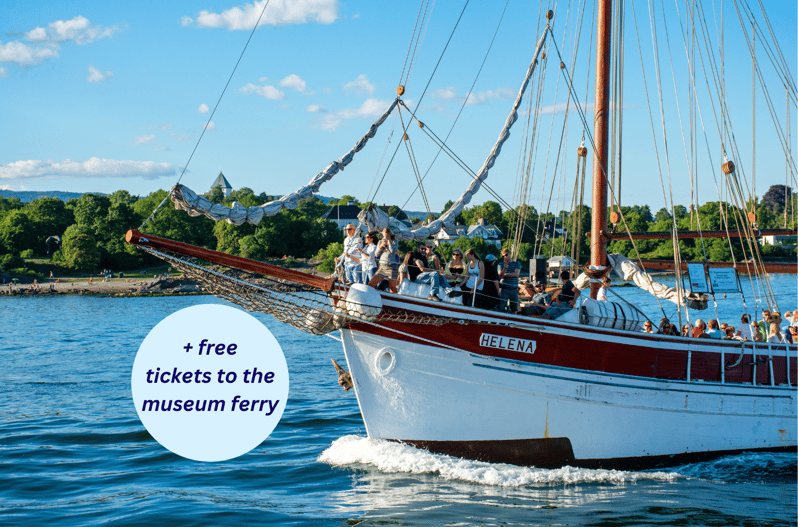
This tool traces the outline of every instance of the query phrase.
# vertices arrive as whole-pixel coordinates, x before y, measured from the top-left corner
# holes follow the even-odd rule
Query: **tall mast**
[[[591,266],[607,266],[607,239],[605,235],[607,228],[607,205],[608,143],[610,87],[611,35],[612,0],[598,0],[595,84],[594,134],[593,194],[592,199],[591,242]],[[595,299],[601,286],[599,283],[591,283],[591,297]]]

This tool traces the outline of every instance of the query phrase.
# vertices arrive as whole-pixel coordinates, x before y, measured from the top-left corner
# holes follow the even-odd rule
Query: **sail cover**
[[[608,260],[614,271],[620,275],[624,280],[633,282],[640,288],[661,299],[667,300],[682,306],[686,305],[691,308],[696,308],[697,303],[703,303],[705,308],[709,295],[704,294],[700,295],[696,298],[690,298],[686,299],[679,295],[679,290],[675,287],[670,287],[657,282],[647,273],[642,270],[630,259],[620,254],[608,254]],[[574,281],[574,285],[580,289],[584,289],[589,286],[590,277],[583,273]]]
[[[237,202],[230,207],[214,204],[204,197],[197,194],[187,187],[179,184],[172,188],[171,197],[176,209],[185,210],[189,215],[194,216],[204,215],[215,221],[224,220],[232,224],[240,225],[246,222],[257,224],[265,216],[273,216],[285,208],[294,209],[299,203],[312,197],[313,193],[317,193],[322,184],[330,179],[345,168],[353,159],[355,154],[364,148],[369,139],[374,137],[378,129],[384,122],[399,102],[398,97],[377,121],[373,123],[366,134],[355,144],[353,148],[338,160],[334,161],[312,179],[308,184],[296,191],[262,205],[248,208]]]

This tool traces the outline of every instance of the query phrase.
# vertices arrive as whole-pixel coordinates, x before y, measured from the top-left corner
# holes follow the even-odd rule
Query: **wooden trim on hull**
[[[575,459],[570,439],[564,438],[470,441],[441,441],[395,440],[433,453],[491,463],[501,463],[542,468],[556,468],[567,466],[596,469],[637,470],[670,467],[688,463],[701,462],[729,455],[735,455],[744,452],[780,452],[795,453],[798,449],[795,445],[757,449],[725,450],[706,452],[693,452],[665,455],[602,459]]]

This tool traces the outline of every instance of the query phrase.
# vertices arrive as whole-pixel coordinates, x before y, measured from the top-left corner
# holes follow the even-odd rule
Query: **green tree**
[[[66,207],[65,203],[57,198],[43,197],[32,201],[25,205],[23,209],[34,224],[36,243],[33,248],[36,255],[44,255],[46,252],[45,240],[51,235],[61,236],[65,231],[74,221],[74,217],[71,209]]]
[[[78,225],[76,224],[69,227],[64,234],[63,239],[61,253],[63,258],[69,267],[73,269],[84,270],[90,270],[95,269],[100,265],[101,253],[91,228],[85,225]]]
[[[151,220],[146,225],[143,230],[144,232],[197,246],[209,248],[215,248],[216,242],[213,232],[214,222],[208,218],[201,216],[192,217],[184,211],[175,209],[168,201],[162,206]],[[133,210],[142,221],[151,214],[167,195],[166,190],[159,190],[137,201],[133,206]]]
[[[4,216],[0,223],[0,246],[2,246],[2,252],[18,255],[21,251],[29,249],[39,249],[38,244],[44,245],[44,239],[39,240],[37,234],[37,227],[35,222],[22,210],[12,210]]]
[[[320,250],[316,255],[314,259],[321,262],[318,267],[318,270],[323,272],[332,273],[335,269],[335,258],[343,253],[343,243],[335,242]]]
[[[139,199],[137,196],[133,196],[126,190],[118,190],[107,196],[112,204],[123,203],[127,205],[131,206]]]

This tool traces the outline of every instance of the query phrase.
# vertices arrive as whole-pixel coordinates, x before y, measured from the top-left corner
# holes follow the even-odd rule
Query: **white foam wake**
[[[448,480],[458,480],[481,484],[510,487],[541,483],[627,483],[642,480],[674,480],[683,476],[672,472],[635,472],[567,467],[555,469],[543,469],[503,464],[492,464],[435,454],[403,444],[357,436],[345,436],[336,440],[317,459],[333,466],[370,465],[386,473],[436,474]]]

